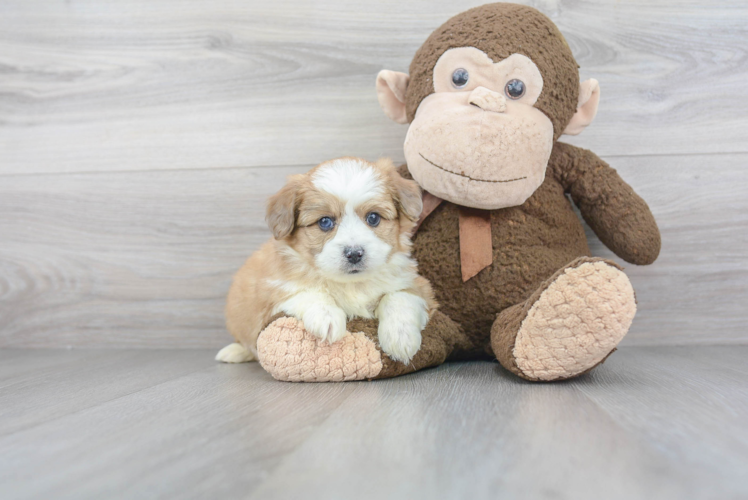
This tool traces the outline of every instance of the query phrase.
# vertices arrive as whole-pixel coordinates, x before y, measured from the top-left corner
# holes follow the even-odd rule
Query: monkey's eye
[[[322,217],[322,218],[318,220],[317,224],[321,230],[326,232],[331,230],[334,226],[334,220],[330,217]]]
[[[468,71],[462,68],[459,68],[454,71],[452,75],[452,83],[455,88],[463,88],[467,83],[469,79],[469,75]]]
[[[371,212],[367,214],[366,219],[367,224],[368,224],[373,227],[377,227],[379,225],[381,218],[380,214],[379,214],[375,212]]]
[[[524,95],[525,91],[525,85],[522,81],[517,79],[513,79],[506,84],[505,91],[507,96],[511,99],[519,99]]]

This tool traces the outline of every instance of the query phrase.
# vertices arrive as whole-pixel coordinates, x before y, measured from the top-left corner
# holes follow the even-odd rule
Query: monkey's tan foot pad
[[[599,364],[613,351],[628,331],[636,312],[636,301],[634,291],[628,278],[616,264],[598,259],[585,258],[576,261],[553,277],[523,307],[524,319],[521,313],[517,319],[521,320],[516,336],[512,352],[517,373],[527,379],[543,381],[567,379],[587,371]]]
[[[283,317],[274,321],[260,334],[257,345],[259,361],[263,368],[277,380],[296,382],[321,382],[363,380],[376,377],[382,369],[382,360],[381,355],[375,344],[362,333],[351,333],[333,344],[322,341],[306,331],[302,323],[295,318]]]

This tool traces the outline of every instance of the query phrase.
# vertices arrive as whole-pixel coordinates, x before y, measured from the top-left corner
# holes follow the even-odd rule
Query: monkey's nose
[[[501,93],[490,90],[484,87],[476,87],[470,94],[469,99],[469,103],[478,107],[485,111],[500,112],[498,113],[505,112],[506,108],[506,100],[503,94]]]
[[[352,247],[344,247],[343,253],[348,262],[352,264],[356,264],[362,260],[364,253],[363,247],[359,246]]]

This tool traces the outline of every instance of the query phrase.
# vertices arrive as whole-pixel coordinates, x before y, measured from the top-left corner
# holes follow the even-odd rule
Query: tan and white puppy
[[[346,335],[346,320],[354,317],[379,319],[378,336],[381,349],[395,360],[408,363],[420,348],[422,331],[436,305],[428,280],[418,275],[416,262],[410,256],[410,235],[422,210],[421,192],[417,184],[400,176],[389,159],[373,163],[355,158],[341,158],[322,163],[307,173],[289,177],[288,183],[268,201],[266,218],[274,237],[249,258],[236,275],[228,295],[226,313],[228,330],[237,341],[221,350],[215,359],[226,362],[242,362],[257,359],[256,343],[261,330],[275,314],[282,313],[298,318],[309,333],[332,344]]]

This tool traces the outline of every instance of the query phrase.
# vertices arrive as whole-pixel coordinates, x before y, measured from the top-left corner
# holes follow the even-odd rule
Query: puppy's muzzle
[[[345,247],[343,250],[343,254],[344,256],[350,264],[358,264],[362,260],[364,255],[364,251],[363,247],[359,246],[352,247]]]

